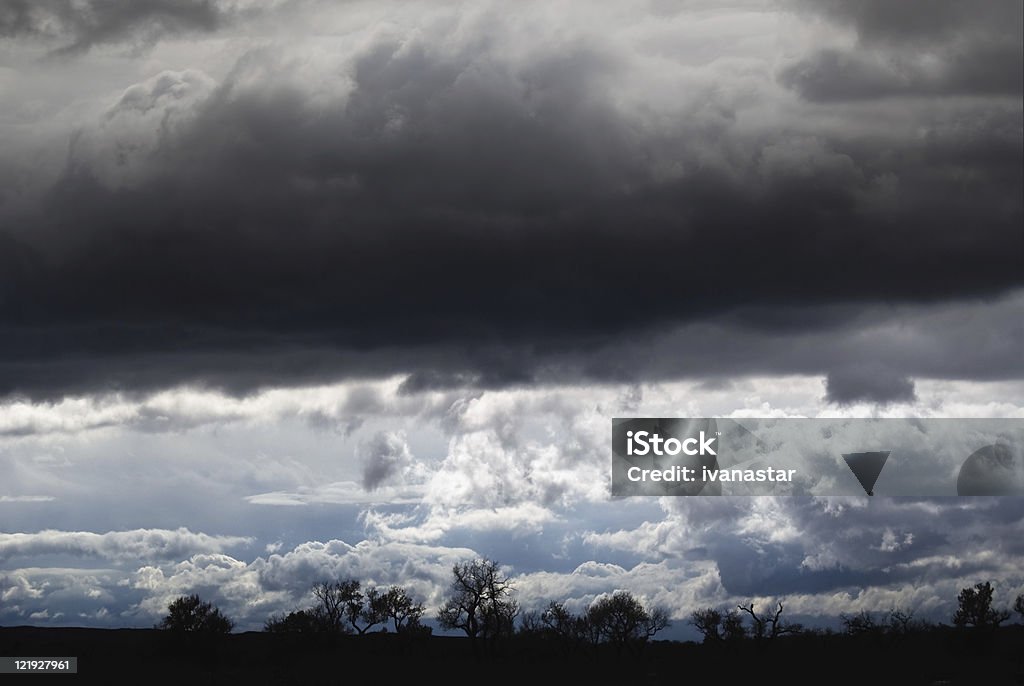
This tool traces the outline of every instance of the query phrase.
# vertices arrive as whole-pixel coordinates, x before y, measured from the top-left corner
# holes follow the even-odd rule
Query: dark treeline
[[[211,603],[194,594],[176,599],[154,630],[117,630],[0,628],[0,655],[79,656],[80,672],[100,677],[106,683],[194,683],[341,684],[352,680],[354,665],[370,666],[383,684],[485,679],[489,683],[675,684],[705,678],[730,683],[774,675],[786,683],[877,684],[934,684],[1024,683],[1024,626],[1008,622],[1015,615],[1024,620],[1024,596],[1009,607],[997,607],[988,581],[961,590],[950,623],[925,622],[900,607],[885,613],[843,613],[835,629],[808,628],[787,619],[785,602],[694,609],[685,620],[702,638],[701,642],[657,640],[670,621],[665,608],[649,607],[627,590],[603,596],[576,612],[563,600],[551,600],[541,610],[521,611],[512,580],[492,560],[480,559],[455,565],[447,593],[432,619],[441,628],[461,635],[433,635],[423,602],[402,586],[373,587],[352,579],[321,580],[311,587],[311,604],[268,618],[262,632],[231,633],[233,622]]]
[[[665,608],[647,608],[627,590],[597,599],[583,614],[573,614],[561,601],[552,601],[543,612],[522,612],[512,582],[494,560],[482,558],[454,565],[448,593],[435,618],[441,628],[463,632],[476,656],[494,656],[501,653],[503,644],[513,640],[522,643],[550,640],[565,649],[610,647],[614,653],[639,655],[646,643],[670,624]],[[432,634],[432,629],[421,622],[425,609],[407,589],[397,586],[364,588],[359,580],[343,579],[317,582],[311,587],[314,605],[267,619],[264,631],[280,634],[334,636],[344,634],[393,633],[404,638],[421,639]]]

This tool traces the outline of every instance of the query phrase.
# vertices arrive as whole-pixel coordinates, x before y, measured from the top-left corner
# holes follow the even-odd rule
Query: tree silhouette
[[[850,635],[854,635],[877,634],[881,632],[881,627],[872,614],[865,610],[863,610],[853,615],[840,614],[840,619],[846,633]]]
[[[960,627],[973,627],[978,630],[994,629],[1010,617],[1010,612],[1006,610],[997,610],[992,607],[993,588],[990,582],[978,582],[974,587],[963,588],[958,595],[958,608],[953,617],[954,624]]]
[[[737,610],[733,609],[722,615],[722,625],[721,632],[724,639],[732,643],[744,639],[746,634],[743,624],[743,618]]]
[[[723,641],[735,642],[745,637],[745,632],[741,615],[735,610],[724,612],[709,607],[694,611],[688,620],[703,636],[703,643],[713,644]]]
[[[391,620],[394,631],[399,634],[414,631],[422,631],[420,620],[424,612],[424,605],[415,601],[404,588],[397,586],[391,586],[381,594],[381,608],[385,622]]]
[[[324,581],[315,583],[312,588],[312,592],[317,602],[312,611],[319,616],[323,630],[332,633],[343,633],[347,630],[343,623],[349,605],[357,595],[361,598],[358,581],[347,580],[345,581]]]
[[[546,627],[541,620],[541,612],[534,610],[521,613],[517,635],[523,636],[541,636],[547,638],[549,634]]]
[[[453,565],[453,579],[448,598],[438,612],[437,619],[442,628],[463,630],[473,642],[478,638],[491,640],[513,634],[515,619],[519,612],[519,606],[513,595],[512,583],[499,568],[497,562],[484,558]]]
[[[550,633],[564,641],[573,640],[579,636],[581,618],[566,608],[563,602],[551,601],[540,616],[540,622]]]
[[[784,607],[782,602],[778,602],[776,608],[770,612],[761,615],[755,614],[754,603],[750,603],[749,606],[739,605],[738,609],[750,615],[752,619],[751,633],[756,640],[760,640],[764,638],[774,639],[781,635],[800,633],[803,629],[802,625],[795,623],[788,623],[781,620]]]
[[[905,609],[896,607],[890,610],[888,616],[888,625],[887,630],[890,636],[899,637],[905,637],[914,632],[921,631],[926,628],[927,623],[921,620],[914,620],[914,610]]]
[[[551,601],[545,609],[538,613],[531,613],[534,625],[533,633],[547,640],[557,641],[560,648],[564,653],[569,653],[576,649],[581,643],[588,640],[586,618],[571,612],[562,601]],[[524,630],[529,631],[529,618],[524,618]]]
[[[372,627],[386,622],[388,618],[384,598],[380,591],[375,588],[369,588],[365,594],[359,591],[359,582],[355,580],[353,591],[349,594],[345,603],[344,613],[351,626],[359,635],[363,635]]]
[[[264,631],[275,633],[322,633],[335,634],[348,633],[353,630],[360,635],[367,633],[373,626],[384,625],[391,621],[395,632],[419,635],[430,633],[430,628],[419,623],[425,608],[422,604],[415,602],[404,588],[394,585],[386,589],[370,588],[364,593],[358,580],[341,580],[316,582],[311,589],[316,602],[313,607],[271,617],[264,624]]]
[[[1024,619],[1024,594],[1021,594],[1016,597],[1013,608],[1018,614],[1020,614],[1022,619]]]
[[[624,647],[637,654],[647,641],[660,631],[670,625],[667,611],[661,608],[654,608],[648,611],[629,591],[616,591],[613,595],[600,598],[591,605],[586,614],[587,622],[601,639],[614,645],[618,654]]]
[[[221,613],[219,609],[209,602],[202,601],[196,593],[188,596],[182,596],[171,602],[168,607],[168,613],[157,626],[162,629],[185,634],[217,635],[230,633],[234,625],[233,621]]]
[[[703,636],[703,643],[714,643],[723,640],[721,629],[723,617],[721,612],[713,608],[702,608],[694,611],[691,615],[689,621]]]

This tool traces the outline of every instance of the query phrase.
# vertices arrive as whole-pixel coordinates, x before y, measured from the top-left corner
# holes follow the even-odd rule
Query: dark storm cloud
[[[26,37],[58,40],[61,44],[59,52],[72,53],[85,51],[96,45],[152,39],[164,34],[192,31],[214,32],[230,15],[217,0],[85,0],[78,2],[67,0],[4,0],[0,5],[0,37]]]
[[[865,401],[883,404],[893,402],[910,402],[916,399],[914,380],[877,365],[866,365],[829,372],[826,380],[826,399],[830,402],[842,405]]]
[[[823,50],[785,68],[780,74],[781,83],[798,91],[802,96],[815,101],[836,101],[903,96],[933,96],[957,92],[965,95],[1020,94],[1024,88],[1024,55],[1019,41],[1015,44],[974,46],[967,54],[949,54],[939,70],[915,60],[915,55],[866,54],[858,51]]]
[[[886,2],[882,0],[869,0],[861,2],[813,2],[800,5],[805,10],[821,13],[840,24],[851,26],[857,32],[858,44],[855,48],[819,50],[785,67],[779,74],[780,82],[811,100],[836,101],[899,96],[923,96],[1003,94],[1016,95],[1024,89],[1024,5],[1013,0],[999,0],[977,3],[945,2]]]
[[[923,109],[912,135],[815,129],[739,130],[735,108],[711,87],[677,116],[646,121],[608,95],[625,68],[622,58],[596,44],[541,51],[514,65],[485,42],[448,50],[443,35],[405,42],[382,35],[323,77],[334,99],[305,87],[289,61],[268,51],[249,53],[220,85],[194,72],[168,72],[129,90],[100,122],[74,137],[67,167],[34,214],[0,224],[0,392],[43,396],[101,388],[145,389],[192,381],[239,390],[348,375],[407,372],[409,391],[466,382],[501,386],[560,375],[621,379],[637,373],[694,374],[783,371],[825,373],[849,362],[842,354],[892,357],[901,374],[998,378],[1022,373],[1012,351],[1020,326],[1004,320],[985,340],[998,354],[986,358],[946,341],[916,356],[878,334],[870,351],[852,341],[851,323],[875,302],[931,304],[971,298],[992,298],[1024,285],[1021,268],[1021,110],[1019,102],[996,100]]]
[[[857,0],[850,2],[845,0],[799,1],[798,6],[805,11],[818,12],[855,28],[860,39],[870,44],[887,43],[948,41],[962,36],[997,38],[1020,37],[1022,12],[1021,4],[1012,0],[987,0],[976,3],[963,3],[956,0],[907,0],[895,3],[884,0]]]

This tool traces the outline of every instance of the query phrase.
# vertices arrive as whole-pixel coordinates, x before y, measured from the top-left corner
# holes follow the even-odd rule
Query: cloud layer
[[[452,563],[482,554],[505,562],[528,610],[558,597],[579,611],[602,594],[623,588],[670,608],[677,621],[699,606],[786,597],[789,611],[827,624],[840,612],[907,606],[931,619],[948,620],[958,587],[993,578],[1001,603],[1024,590],[1021,505],[1014,499],[609,498],[608,435],[612,416],[801,416],[1022,417],[1023,341],[1021,3],[885,2],[578,3],[415,2],[45,0],[0,8],[0,195],[0,623],[152,626],[175,595],[195,591],[217,602],[246,629],[308,602],[309,584],[329,576],[408,585],[432,609],[440,603]]]
[[[401,377],[385,381],[267,392],[242,399],[191,390],[168,391],[147,400],[118,397],[17,406],[25,428],[0,435],[0,467],[9,476],[0,497],[7,532],[0,534],[0,623],[152,626],[175,596],[195,592],[214,600],[246,629],[259,629],[268,616],[308,604],[309,586],[317,580],[350,576],[371,584],[404,584],[432,609],[442,602],[452,563],[485,554],[506,564],[527,610],[561,598],[580,611],[602,594],[624,589],[669,608],[679,627],[676,636],[687,637],[684,619],[694,608],[784,599],[790,611],[811,624],[834,624],[839,613],[909,607],[921,618],[949,622],[958,589],[982,580],[995,580],[1000,604],[1024,590],[1024,515],[1018,498],[871,498],[748,497],[608,498],[609,429],[612,416],[1022,416],[1020,383],[920,382],[913,400],[830,406],[821,378],[740,379],[715,387],[700,382],[660,385],[599,386],[409,393]],[[153,522],[163,518],[177,525],[125,530],[110,526],[111,521]],[[364,480],[368,467],[383,480]]]
[[[359,30],[344,11],[325,13],[322,29],[336,37],[297,44],[284,35],[233,51],[212,74],[199,65],[161,71],[126,87],[95,115],[76,121],[65,161],[38,196],[20,198],[0,223],[0,312],[3,324],[0,393],[42,396],[100,388],[153,388],[195,381],[242,392],[258,386],[395,372],[488,385],[540,380],[548,374],[604,379],[616,373],[592,359],[607,348],[667,359],[644,342],[677,330],[691,347],[705,324],[741,345],[756,371],[828,372],[847,358],[823,351],[817,365],[789,363],[771,345],[779,337],[818,334],[832,344],[878,304],[935,305],[999,298],[1021,287],[1021,107],[1019,93],[999,87],[966,92],[948,72],[968,53],[986,74],[1011,70],[1021,39],[1001,2],[961,27],[957,10],[940,22],[930,11],[828,10],[823,24],[814,13],[735,9],[623,20],[615,10],[554,13],[530,2],[510,21],[489,6],[422,4],[413,8],[392,6]],[[764,44],[763,36],[784,30],[800,36],[795,57]],[[898,369],[899,375],[943,374],[968,347],[956,346],[932,370]],[[710,59],[700,31],[739,38]],[[935,54],[926,79],[899,65]],[[848,33],[852,58],[820,52]],[[997,346],[1020,340],[1020,328],[1002,321]],[[872,75],[871,59],[909,71],[889,77]],[[1020,367],[1003,363],[996,373],[1018,375]],[[865,357],[899,342],[889,336]],[[898,41],[881,26],[915,39]]]
[[[247,537],[213,536],[181,528],[173,531],[141,529],[100,534],[93,533],[46,530],[34,534],[14,533],[0,533],[0,561],[6,562],[15,557],[34,557],[48,555],[62,555],[100,557],[109,560],[147,560],[174,559],[196,552],[218,552],[227,548],[240,546],[252,542]]]
[[[70,54],[84,52],[97,45],[134,43],[140,46],[169,34],[215,31],[238,10],[240,3],[220,0],[83,0],[75,3],[64,0],[9,0],[0,11],[0,37],[28,38],[60,41],[59,53]]]
[[[586,533],[584,560],[563,570],[532,570],[506,565],[524,609],[540,609],[555,598],[579,612],[603,594],[626,589],[649,602],[666,607],[679,626],[676,635],[686,636],[685,620],[697,607],[734,607],[738,602],[785,600],[788,613],[820,625],[831,625],[840,613],[885,612],[895,607],[913,611],[919,619],[949,623],[958,590],[979,580],[997,579],[997,605],[1006,606],[1023,588],[1020,512],[1007,499],[976,500],[966,507],[950,499],[910,500],[874,499],[869,507],[859,499],[746,498],[738,499],[669,499],[663,521],[641,523],[636,529]],[[391,540],[365,540],[354,545],[333,540],[304,542],[290,550],[254,557],[251,562],[221,553],[186,553],[179,559],[156,555],[161,561],[126,570],[17,568],[0,576],[0,621],[148,625],[164,614],[168,603],[179,595],[198,592],[214,600],[244,628],[259,628],[268,616],[309,604],[311,584],[326,579],[356,578],[369,585],[403,584],[433,612],[443,602],[452,564],[483,553],[469,548]],[[101,556],[108,562],[126,562],[117,550]],[[631,563],[622,549],[636,555]]]

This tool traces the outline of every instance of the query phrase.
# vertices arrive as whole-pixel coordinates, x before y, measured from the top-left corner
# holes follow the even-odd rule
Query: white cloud
[[[788,612],[826,617],[841,611],[882,611],[896,603],[947,620],[959,588],[986,578],[997,579],[1001,599],[1024,586],[1024,533],[1019,509],[1006,499],[719,498],[715,497],[611,501],[607,492],[608,436],[612,416],[830,415],[819,378],[740,378],[718,387],[690,382],[649,385],[523,388],[402,394],[400,379],[302,389],[280,389],[238,398],[184,388],[145,398],[113,397],[18,405],[18,417],[0,413],[8,428],[33,428],[0,437],[0,455],[14,493],[45,493],[61,501],[103,491],[112,475],[127,474],[136,500],[125,499],[124,516],[131,518],[194,488],[222,489],[195,499],[195,522],[238,517],[238,535],[214,535],[190,529],[142,529],[101,533],[54,530],[0,534],[0,560],[24,566],[1,572],[2,622],[51,608],[48,622],[151,626],[177,594],[196,591],[211,597],[245,628],[259,628],[268,616],[308,604],[309,587],[316,580],[350,577],[371,584],[403,583],[432,608],[441,603],[454,562],[490,553],[508,565],[527,609],[561,598],[578,612],[599,596],[622,588],[668,608],[679,621],[696,607],[785,599]],[[1004,417],[1020,413],[1018,383],[922,382],[916,403],[901,410],[925,416],[999,408]],[[383,435],[395,465],[371,493],[360,483],[365,457],[358,450]],[[117,570],[39,569],[34,560],[56,555],[101,559]],[[332,511],[340,514],[320,539],[300,543],[285,535]],[[20,495],[7,495],[8,515],[44,522],[47,514]],[[819,591],[808,593],[793,582],[813,577]],[[337,540],[333,526],[355,536],[356,544]],[[73,474],[76,491],[54,477]]]
[[[423,519],[403,514],[381,514],[372,510],[365,512],[362,517],[369,533],[380,540],[416,543],[435,542],[453,532],[480,532],[492,535],[509,535],[516,539],[539,535],[546,524],[559,521],[559,517],[552,511],[538,504],[526,502],[510,506],[490,508],[431,508],[428,515]]]
[[[246,496],[245,501],[255,505],[280,506],[300,506],[316,504],[361,504],[370,505],[383,503],[394,504],[414,504],[421,501],[424,491],[423,485],[385,486],[368,493],[360,484],[350,481],[345,481],[299,488],[293,491],[275,491]]]
[[[26,558],[45,555],[65,555],[95,557],[111,560],[134,560],[175,559],[196,551],[218,551],[231,547],[246,545],[252,542],[250,537],[208,535],[204,533],[194,533],[184,527],[176,530],[152,529],[140,529],[102,533],[46,530],[31,534],[23,533],[0,533],[0,561],[18,557]]]
[[[337,539],[325,542],[310,541],[282,554],[274,553],[247,563],[223,554],[197,555],[176,564],[141,567],[131,577],[131,588],[143,592],[146,597],[126,612],[132,616],[158,617],[165,613],[168,602],[183,594],[199,592],[212,597],[229,616],[240,622],[240,627],[258,628],[270,615],[307,606],[312,603],[311,588],[314,583],[326,580],[355,579],[368,586],[403,585],[417,598],[433,610],[439,605],[450,581],[449,577],[452,564],[477,556],[472,550],[397,543],[381,544],[367,540],[353,546]]]
[[[908,546],[912,545],[914,537],[912,533],[904,533],[900,534],[887,527],[882,534],[882,539],[878,547],[878,549],[884,552],[894,552]]]

